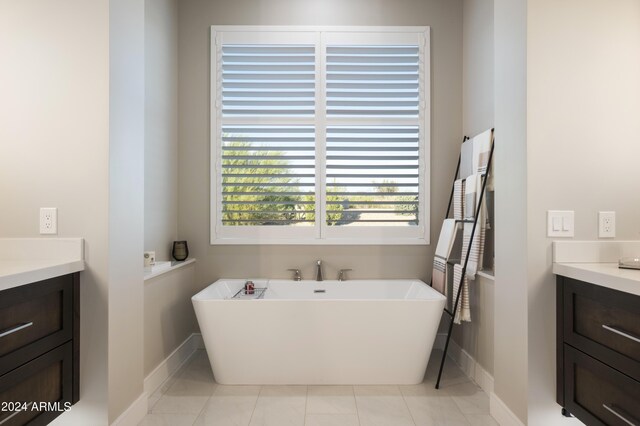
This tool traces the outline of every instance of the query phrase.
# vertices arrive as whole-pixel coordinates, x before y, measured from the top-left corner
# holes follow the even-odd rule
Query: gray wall
[[[493,0],[463,0],[463,135],[474,136],[494,126],[494,75],[493,58],[494,38],[493,15]],[[493,375],[494,329],[494,280],[479,276],[470,286],[470,299],[472,315],[472,322],[454,326],[453,339],[460,347],[468,353],[489,373]]]
[[[178,185],[178,35],[178,13],[176,0],[145,0],[145,125],[144,244],[145,251],[155,250],[157,260],[169,260],[171,244],[177,237]]]
[[[196,264],[192,264],[145,281],[144,286],[144,375],[147,376],[197,329],[197,324],[191,298],[198,291],[195,282],[195,274]]]
[[[495,210],[496,229],[495,240],[494,344],[494,392],[525,425],[527,414],[527,265],[527,95],[526,91],[527,65],[527,0],[494,0],[494,70],[496,161],[494,170],[496,185]]]
[[[554,277],[551,272],[551,239],[546,237],[546,210],[551,209],[575,210],[575,240],[597,240],[597,211],[612,210],[617,212],[617,240],[640,239],[640,197],[638,193],[640,148],[640,4],[637,0],[619,0],[612,2],[593,0],[572,0],[566,1],[540,0],[529,3],[528,28],[527,104],[528,232],[528,420],[530,425],[545,425],[564,424],[555,401],[555,302]]]
[[[56,2],[26,1],[0,3],[0,114],[0,204],[0,237],[38,237],[39,207],[58,207],[58,237],[84,237],[86,268],[81,274],[81,324],[80,401],[73,409],[58,418],[57,424],[71,425],[102,424],[107,424],[108,265],[109,69],[109,1],[62,0]]]
[[[429,280],[433,246],[259,246],[210,246],[209,241],[209,60],[209,40],[210,26],[215,24],[320,25],[429,25],[432,30],[432,119],[431,152],[432,160],[431,227],[431,240],[435,243],[445,211],[462,131],[462,1],[421,0],[377,1],[363,0],[247,0],[227,1],[182,0],[179,5],[179,234],[188,241],[194,256],[198,259],[197,282],[201,287],[220,277],[288,277],[287,268],[300,267],[306,277],[311,276],[315,259],[324,259],[326,276],[334,276],[339,268],[353,268],[352,277],[418,277]]]

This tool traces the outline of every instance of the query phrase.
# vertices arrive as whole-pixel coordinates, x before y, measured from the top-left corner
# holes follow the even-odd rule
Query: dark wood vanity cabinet
[[[79,400],[79,274],[75,273],[0,291],[0,426],[25,425],[45,425]]]
[[[557,402],[562,406],[564,415],[572,414],[587,425],[640,425],[640,296],[622,292],[561,276],[557,276]]]

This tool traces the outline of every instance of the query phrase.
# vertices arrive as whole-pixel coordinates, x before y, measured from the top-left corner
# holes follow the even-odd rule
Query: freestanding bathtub
[[[232,299],[243,287],[246,280],[220,279],[192,297],[193,304],[216,381],[222,384],[416,384],[422,381],[445,303],[445,297],[420,280],[374,280],[326,281],[253,280],[257,288],[267,287],[262,299],[242,300]]]

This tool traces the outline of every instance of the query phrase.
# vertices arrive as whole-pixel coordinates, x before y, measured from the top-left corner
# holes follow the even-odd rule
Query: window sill
[[[412,239],[408,238],[378,238],[364,239],[348,238],[340,239],[336,238],[332,239],[302,239],[298,238],[284,239],[264,238],[266,239],[244,238],[213,238],[210,245],[350,245],[354,246],[361,245],[429,245],[429,240],[417,238]]]
[[[149,270],[145,268],[144,275],[144,281],[146,281],[167,273],[181,268],[188,265],[192,264],[196,262],[196,258],[192,258],[182,262],[170,261],[159,261]]]

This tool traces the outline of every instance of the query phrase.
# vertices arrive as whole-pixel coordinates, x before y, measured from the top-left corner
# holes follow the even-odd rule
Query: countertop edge
[[[635,279],[621,276],[617,276],[607,272],[594,270],[588,265],[596,265],[593,263],[588,264],[580,263],[553,263],[552,272],[555,274],[582,281],[619,291],[635,295],[640,295],[640,272],[638,272],[639,278]],[[617,268],[617,264],[604,263],[601,265]]]
[[[58,263],[42,267],[40,267],[4,276],[0,276],[0,291],[6,290],[24,285],[33,283],[48,279],[73,273],[83,271],[85,268],[85,264],[83,260],[72,260],[70,261],[62,261]]]

